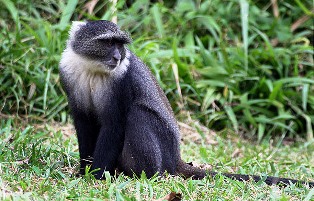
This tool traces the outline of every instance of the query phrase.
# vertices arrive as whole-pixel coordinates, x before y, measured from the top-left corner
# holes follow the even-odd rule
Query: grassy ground
[[[78,167],[78,149],[74,131],[66,123],[71,121],[68,114],[67,100],[59,82],[58,66],[72,20],[85,20],[110,19],[117,14],[119,26],[131,33],[134,41],[130,47],[151,69],[167,96],[179,120],[192,119],[213,130],[222,130],[218,135],[205,131],[195,131],[183,125],[182,157],[187,161],[193,161],[218,171],[248,174],[262,174],[314,181],[314,144],[313,137],[314,115],[313,4],[311,0],[280,1],[242,0],[194,0],[163,1],[135,0],[119,0],[116,6],[117,12],[112,14],[113,6],[109,1],[22,0],[18,1],[0,0],[0,189],[0,200],[149,200],[160,199],[172,192],[181,193],[184,200],[314,200],[314,189],[294,185],[284,188],[251,182],[236,182],[219,176],[198,181],[184,180],[179,177],[158,177],[148,180],[144,177],[133,179],[120,175],[116,178],[107,177],[104,181],[95,181],[89,173],[83,177],[75,177]],[[190,115],[186,119],[186,110]],[[91,2],[97,2],[94,7]]]
[[[101,181],[95,180],[89,173],[83,177],[75,177],[78,166],[78,152],[77,141],[72,128],[66,125],[54,124],[47,124],[20,126],[20,120],[14,119],[1,120],[0,139],[0,200],[152,200],[162,198],[171,192],[181,193],[184,200],[314,200],[314,189],[310,189],[304,186],[291,185],[285,188],[280,188],[276,186],[268,186],[264,183],[244,182],[233,181],[220,176],[213,178],[207,178],[200,181],[184,180],[179,177],[165,176],[148,179],[144,176],[134,179],[120,175],[115,178],[106,175],[105,180]],[[192,133],[184,137],[181,145],[183,157],[186,161],[192,161],[197,164],[208,163],[209,167],[220,172],[232,172],[248,174],[262,174],[306,180],[314,180],[314,170],[312,164],[314,164],[314,144],[310,143],[295,145],[282,145],[279,140],[278,146],[272,146],[268,143],[257,145],[249,141],[231,137],[223,138],[218,135],[212,134],[208,139],[203,139],[197,135],[192,139],[187,137]]]
[[[254,136],[260,141],[271,136],[281,136],[284,132],[288,137],[297,136],[305,138],[309,141],[313,139],[314,99],[313,22],[314,16],[311,10],[312,0],[279,2],[277,7],[259,0],[247,1],[230,0],[226,1],[214,0],[183,0],[152,3],[148,0],[120,0],[116,6],[119,26],[130,33],[134,41],[129,48],[137,54],[151,69],[167,96],[175,112],[186,110],[191,111],[191,116],[209,128],[216,130],[230,128],[237,132],[241,131]],[[112,19],[112,3],[99,1],[94,8],[89,2],[74,0],[68,3],[62,0],[33,1],[25,0],[14,3],[9,0],[1,0],[0,7],[0,98],[0,112],[6,114],[16,114],[44,121],[48,120],[67,121],[67,101],[59,82],[58,67],[61,53],[64,49],[71,21],[83,20]]]

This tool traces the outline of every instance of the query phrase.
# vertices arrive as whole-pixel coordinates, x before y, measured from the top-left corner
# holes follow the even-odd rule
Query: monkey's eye
[[[109,48],[113,46],[114,44],[114,42],[110,39],[101,39],[97,40],[105,47],[108,47]]]
[[[110,47],[114,45],[112,44],[114,44],[112,40],[107,40],[107,45]]]
[[[118,41],[119,42],[116,42],[117,47],[119,48],[123,47],[124,44],[123,43]]]

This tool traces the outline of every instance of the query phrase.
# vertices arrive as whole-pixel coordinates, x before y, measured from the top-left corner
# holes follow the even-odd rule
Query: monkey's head
[[[73,22],[70,32],[70,36],[67,45],[71,47],[74,52],[88,59],[97,63],[98,68],[103,68],[104,71],[110,71],[115,69],[121,62],[126,56],[126,51],[125,44],[133,42],[128,33],[124,32],[119,29],[117,25],[109,21],[101,20],[99,21],[77,22]]]

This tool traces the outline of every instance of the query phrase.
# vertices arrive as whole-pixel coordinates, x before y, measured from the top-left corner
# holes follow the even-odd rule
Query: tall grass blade
[[[162,16],[159,10],[158,5],[159,4],[155,4],[152,8],[151,10],[153,15],[154,20],[156,24],[158,35],[161,39],[164,35],[164,30],[162,20]]]
[[[308,15],[312,17],[314,17],[314,15],[312,11],[306,8],[306,7],[300,0],[296,0],[294,1],[298,4],[299,8],[301,8],[304,12],[304,14],[305,12],[307,16]],[[311,2],[313,3],[313,1]],[[313,6],[313,4],[311,5]]]
[[[278,95],[282,90],[281,91],[282,87],[282,82],[276,82],[274,85],[274,87],[272,91],[269,96],[269,100],[273,101],[274,100],[276,99]]]
[[[249,9],[249,5],[247,1],[245,0],[240,0],[241,14],[241,18],[242,32],[243,46],[245,55],[244,59],[245,69],[247,72],[248,68],[248,23]]]
[[[237,119],[235,114],[231,106],[227,105],[225,106],[224,107],[224,108],[228,116],[231,121],[232,124],[235,131],[236,132],[238,132],[239,128],[238,130],[239,127]]]
[[[270,56],[274,57],[274,50],[268,37],[266,34],[254,27],[251,28],[264,40],[264,41],[266,45],[267,49],[266,49],[270,55]]]
[[[307,104],[309,89],[310,85],[309,84],[305,84],[303,85],[302,94],[302,106],[304,111],[308,110],[307,109]]]
[[[18,11],[15,6],[13,2],[9,0],[1,0],[2,4],[3,3],[10,13],[12,17],[16,24],[17,22],[18,24],[18,18],[19,16]]]
[[[204,97],[203,102],[201,107],[201,111],[205,111],[215,99],[214,95],[215,89],[213,88],[208,88],[205,96]]]
[[[301,85],[302,84],[314,84],[314,80],[312,79],[301,77],[290,77],[286,78],[283,78],[275,82],[282,82],[283,84],[287,84],[292,83]]]
[[[295,105],[291,104],[290,103],[291,108],[299,115],[300,115],[305,119],[306,123],[306,132],[307,130],[306,137],[308,142],[314,139],[314,134],[312,125],[312,121],[309,115],[305,114],[302,110]]]
[[[52,69],[49,69],[47,73],[46,79],[45,82],[44,90],[43,103],[43,110],[46,111],[47,107],[46,109],[47,102],[47,98],[48,88],[50,78],[51,72]],[[43,112],[45,113],[47,112]]]
[[[219,35],[221,31],[220,28],[214,19],[210,16],[205,16],[201,15],[196,17],[198,17],[198,22],[204,26],[213,36],[216,42],[219,43],[220,41]]]
[[[262,137],[263,138],[265,131],[265,124],[261,123],[259,123],[258,126],[258,142],[261,142]]]
[[[311,201],[314,197],[314,188],[312,188],[307,195],[304,200],[305,201]]]
[[[62,12],[62,15],[59,23],[58,26],[61,30],[64,30],[69,23],[72,16],[78,3],[78,0],[69,0],[65,8]]]

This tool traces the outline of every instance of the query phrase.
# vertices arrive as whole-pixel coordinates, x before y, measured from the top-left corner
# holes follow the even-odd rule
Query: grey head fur
[[[64,66],[63,68],[70,68],[65,66],[72,66],[75,64],[74,70],[80,68],[85,71],[90,71],[107,74],[112,74],[114,77],[123,75],[123,72],[126,71],[126,67],[129,63],[128,60],[129,54],[129,50],[125,46],[125,44],[131,43],[132,40],[128,33],[124,32],[119,29],[117,25],[109,21],[102,20],[98,21],[82,22],[74,21],[69,32],[69,37],[67,41],[67,46],[62,55],[62,58],[60,63],[60,67]],[[108,55],[106,54],[111,51],[105,50],[108,45],[107,43],[112,40],[114,40],[114,42],[121,41],[121,46],[119,50],[122,55],[120,60],[116,64],[115,68],[107,66],[104,61]]]
[[[104,60],[108,55],[108,51],[106,47],[113,41],[116,43],[125,44],[133,42],[128,34],[129,33],[124,32],[119,29],[117,25],[109,21],[101,20],[103,21],[94,21],[88,22],[84,25],[79,28],[75,33],[73,39],[70,44],[73,50],[77,53],[96,60]],[[125,52],[121,50],[122,59],[125,55]]]

